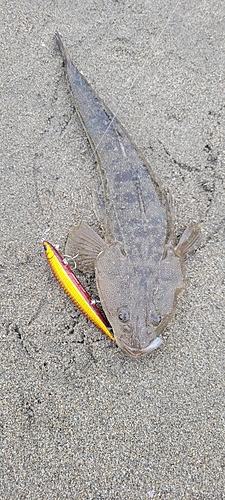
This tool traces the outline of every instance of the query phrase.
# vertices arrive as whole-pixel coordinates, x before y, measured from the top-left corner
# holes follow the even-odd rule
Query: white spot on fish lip
[[[120,342],[117,341],[118,346],[120,347],[133,357],[135,358],[143,356],[151,352],[159,347],[163,342],[163,341],[160,337],[156,337],[148,346],[142,349],[140,348],[135,348],[127,345],[127,344]]]

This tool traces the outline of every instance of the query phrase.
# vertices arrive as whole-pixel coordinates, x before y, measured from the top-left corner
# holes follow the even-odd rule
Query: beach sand
[[[1,464],[0,495],[1,500],[43,499],[126,500],[223,500],[224,496],[223,458],[224,454],[224,225],[225,202],[224,187],[225,161],[224,53],[225,49],[224,30],[225,5],[222,0],[208,2],[124,0],[35,2],[8,0],[4,5],[1,49],[3,64],[1,75],[2,118],[1,122],[2,150],[0,194],[2,251],[0,256],[1,302],[1,399],[0,403],[2,443],[0,449]],[[63,251],[69,229],[84,220],[100,231],[98,215],[93,204],[93,193],[99,190],[99,178],[87,139],[77,116],[54,36],[56,28],[60,31],[74,61],[99,95],[116,115],[176,200],[176,231],[179,236],[190,220],[200,223],[204,236],[201,248],[186,261],[186,289],[179,299],[175,316],[163,333],[163,346],[147,357],[136,361],[129,358],[79,313],[55,280],[46,261],[41,241],[44,232],[49,228],[48,239]],[[90,294],[96,295],[94,276],[77,273]]]

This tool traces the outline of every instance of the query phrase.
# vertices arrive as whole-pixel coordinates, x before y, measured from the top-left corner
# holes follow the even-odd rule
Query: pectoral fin
[[[95,268],[95,262],[99,253],[103,251],[106,247],[106,244],[102,238],[86,223],[83,222],[71,230],[68,236],[65,248],[65,252],[66,256],[75,257],[76,264],[78,269],[85,270],[91,270]]]

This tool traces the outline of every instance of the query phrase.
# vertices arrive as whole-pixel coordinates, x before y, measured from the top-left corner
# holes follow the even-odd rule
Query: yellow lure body
[[[64,290],[73,302],[90,321],[113,341],[115,340],[109,329],[110,326],[97,307],[69,266],[56,249],[51,243],[44,241],[43,244],[45,251],[46,257],[53,272],[56,278]]]

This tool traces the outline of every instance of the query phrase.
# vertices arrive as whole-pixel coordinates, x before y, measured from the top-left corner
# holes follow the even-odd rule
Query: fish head
[[[129,259],[124,252],[119,243],[115,242],[102,251],[97,258],[95,270],[96,274],[96,280],[101,303],[108,320],[112,327],[117,344],[127,353],[134,358],[144,356],[160,345],[162,341],[157,335],[155,328],[160,319],[153,310],[151,312],[151,302],[150,298],[146,292],[146,280],[137,273]]]

